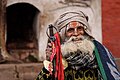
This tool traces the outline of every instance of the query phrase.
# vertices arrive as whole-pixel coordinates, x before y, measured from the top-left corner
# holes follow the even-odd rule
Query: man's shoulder
[[[94,44],[96,47],[101,46],[105,48],[105,46],[100,42],[94,39],[95,40],[92,40]]]

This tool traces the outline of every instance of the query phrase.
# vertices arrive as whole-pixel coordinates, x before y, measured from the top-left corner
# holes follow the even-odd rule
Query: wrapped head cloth
[[[92,38],[93,38],[91,34],[91,30],[88,22],[88,16],[87,16],[81,11],[77,11],[79,12],[68,12],[64,13],[61,15],[60,16],[56,22],[55,22],[54,26],[59,30],[61,37],[64,42],[65,38],[65,34],[66,30],[65,32],[66,28],[67,24],[68,24],[73,21],[77,21],[83,24],[84,26],[83,25],[85,33],[91,37]]]

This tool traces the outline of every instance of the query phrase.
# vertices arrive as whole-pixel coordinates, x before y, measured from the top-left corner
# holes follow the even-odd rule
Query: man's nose
[[[76,27],[74,30],[74,31],[73,35],[76,36],[78,36],[78,32]]]

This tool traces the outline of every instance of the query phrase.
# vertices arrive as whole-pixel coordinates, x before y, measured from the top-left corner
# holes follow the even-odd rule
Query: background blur
[[[43,66],[42,61],[47,58],[46,57],[45,50],[47,43],[48,39],[46,35],[46,30],[49,24],[50,24],[54,23],[57,18],[64,12],[76,10],[75,11],[83,10],[82,11],[89,16],[89,23],[92,29],[92,33],[95,38],[100,42],[102,43],[112,52],[119,69],[120,71],[120,52],[119,54],[120,46],[120,26],[120,5],[120,0],[0,0],[0,80],[33,80],[37,75]]]

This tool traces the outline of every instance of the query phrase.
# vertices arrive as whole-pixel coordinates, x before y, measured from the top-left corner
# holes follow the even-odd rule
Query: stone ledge
[[[23,64],[0,64],[0,80],[34,80],[37,76],[38,74],[41,70],[43,66],[43,64],[41,63],[27,63]],[[116,63],[119,70],[120,72],[120,59],[116,59]]]
[[[27,63],[25,64],[0,64],[0,80],[34,80],[37,76],[41,69],[42,69],[43,65],[42,63]]]

